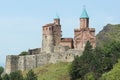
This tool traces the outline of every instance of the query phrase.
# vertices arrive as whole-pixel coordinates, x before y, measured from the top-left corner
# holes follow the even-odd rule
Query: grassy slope
[[[70,80],[69,71],[69,67],[71,63],[67,63],[59,62],[55,64],[49,64],[42,66],[38,68],[33,69],[34,71],[37,75],[38,80]],[[26,72],[28,71],[24,72],[24,75]]]

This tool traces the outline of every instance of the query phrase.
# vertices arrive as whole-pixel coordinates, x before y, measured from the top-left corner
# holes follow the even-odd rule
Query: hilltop
[[[120,41],[120,24],[113,25],[111,24],[106,24],[108,25],[104,26],[103,30],[102,30],[96,35],[97,43],[96,45],[100,47],[105,46],[103,45],[107,42],[116,41]]]

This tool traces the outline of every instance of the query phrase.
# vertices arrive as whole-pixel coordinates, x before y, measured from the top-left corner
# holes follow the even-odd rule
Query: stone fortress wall
[[[14,55],[10,55],[6,56],[6,67],[5,72],[8,73],[13,72],[17,70],[22,70],[22,71],[31,69],[39,67],[46,64],[60,62],[71,62],[74,58],[74,56],[79,55],[83,54],[82,53],[81,51],[72,49],[68,49],[68,47],[63,47],[60,46],[56,47],[54,51],[56,52],[47,53],[39,52],[37,55],[36,53],[31,55],[22,56]],[[32,51],[34,52],[37,50]]]

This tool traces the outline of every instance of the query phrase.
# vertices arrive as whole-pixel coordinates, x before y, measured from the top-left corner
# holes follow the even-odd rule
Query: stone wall
[[[37,66],[36,62],[37,64],[36,59],[36,55],[29,55],[25,56],[25,70],[29,70],[30,69],[38,67]]]
[[[54,48],[53,41],[53,35],[43,35],[42,42],[42,47],[41,51],[43,52],[47,52],[48,53],[53,52]]]
[[[7,56],[6,57],[6,63],[5,68],[5,72],[8,73],[18,70],[18,56],[14,55],[9,55]]]
[[[19,56],[18,61],[18,66],[19,64],[18,69],[19,70],[25,71],[24,70],[26,69],[25,65],[26,67],[25,62],[25,56]]]
[[[5,72],[8,73],[18,70],[23,70],[21,71],[28,70],[39,67],[40,66],[51,63],[62,62],[70,62],[74,60],[74,56],[79,55],[79,57],[82,53],[81,51],[72,49],[70,49],[64,52],[60,52],[48,53],[44,53],[33,55],[20,56],[10,55],[6,57],[6,65]]]
[[[41,48],[36,48],[34,49],[29,49],[28,52],[29,55],[38,54],[41,52]]]

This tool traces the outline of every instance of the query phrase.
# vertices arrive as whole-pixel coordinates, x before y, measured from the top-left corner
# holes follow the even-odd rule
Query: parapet
[[[40,54],[41,50],[41,48],[37,48],[33,49],[29,49],[28,52],[29,55],[38,54]]]

